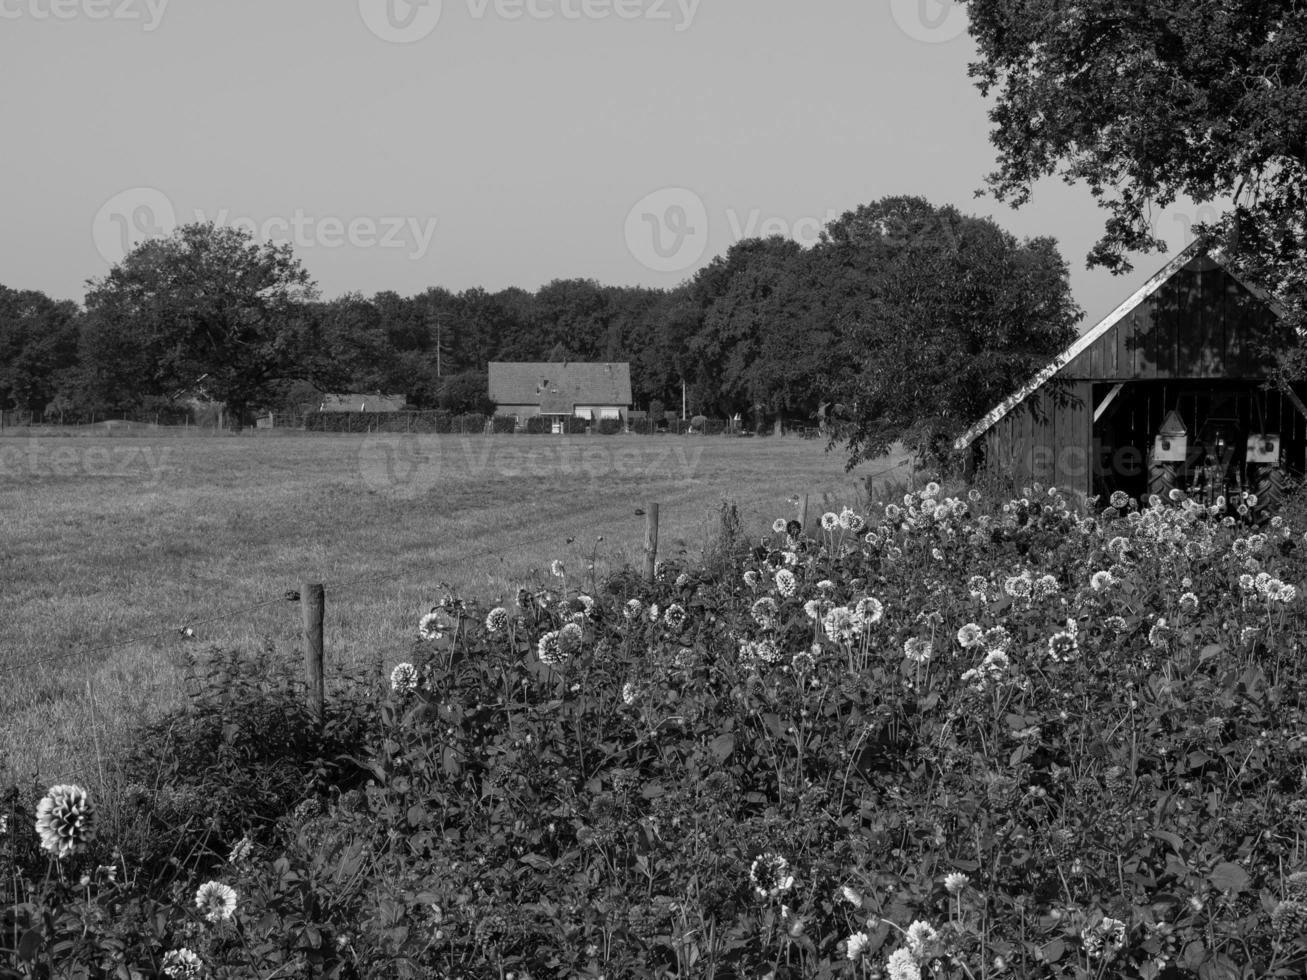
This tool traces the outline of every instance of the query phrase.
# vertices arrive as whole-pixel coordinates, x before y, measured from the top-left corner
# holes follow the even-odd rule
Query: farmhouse
[[[573,416],[589,420],[613,419],[625,421],[632,402],[629,364],[624,362],[604,363],[571,362],[490,362],[489,367],[489,396],[497,404],[496,415],[516,417],[520,421],[533,416],[549,416],[560,424],[563,418]]]
[[[404,411],[407,407],[406,397],[402,395],[390,395],[357,393],[358,394],[325,394],[318,411],[330,412],[378,413]]]
[[[1275,503],[1284,476],[1301,474],[1307,465],[1307,409],[1301,391],[1282,391],[1266,387],[1276,348],[1293,342],[1280,323],[1283,312],[1272,298],[1240,279],[1219,252],[1198,240],[1176,256],[1134,294],[956,441],[955,450],[968,452],[971,465],[984,464],[1021,482],[1036,481],[1105,498],[1118,489],[1135,497],[1179,487],[1209,501],[1244,490],[1260,493],[1259,507]]]

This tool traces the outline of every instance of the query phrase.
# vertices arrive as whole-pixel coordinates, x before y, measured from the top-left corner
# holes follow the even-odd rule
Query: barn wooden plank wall
[[[1268,362],[1258,358],[1254,336],[1267,336],[1277,322],[1273,312],[1206,255],[1195,256],[1170,279],[1115,326],[1059,371],[1059,377],[1109,381],[1178,378],[1236,378],[1265,377]]]
[[[1022,404],[999,420],[986,434],[986,457],[1019,482],[1031,481],[1089,493],[1091,461],[1089,457],[1092,411],[1092,384],[1086,380],[1066,383],[1053,382],[1032,393]]]

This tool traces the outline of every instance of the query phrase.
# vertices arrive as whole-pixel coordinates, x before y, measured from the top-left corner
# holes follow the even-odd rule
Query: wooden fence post
[[[647,581],[653,583],[655,576],[659,528],[659,503],[649,503],[646,510],[646,523],[644,549],[645,553],[645,576]]]
[[[316,723],[321,724],[324,716],[325,697],[323,627],[325,600],[323,584],[305,584],[301,591],[301,599],[305,644],[305,663],[307,694],[309,711]]]
[[[806,531],[808,518],[808,508],[809,498],[807,494],[802,495],[799,510],[799,515],[798,519],[801,526],[800,537]]]

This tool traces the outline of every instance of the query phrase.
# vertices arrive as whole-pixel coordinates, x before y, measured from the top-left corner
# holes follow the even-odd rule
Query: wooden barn
[[[1273,299],[1240,279],[1217,252],[1199,240],[1176,256],[1127,300],[956,441],[955,449],[970,453],[970,462],[1010,475],[1018,483],[1035,481],[1103,498],[1120,489],[1136,498],[1178,486],[1209,500],[1243,490],[1262,491],[1263,505],[1273,502],[1284,475],[1301,475],[1307,466],[1307,408],[1299,391],[1268,390],[1266,383],[1277,345],[1293,342],[1280,325],[1282,311]]]

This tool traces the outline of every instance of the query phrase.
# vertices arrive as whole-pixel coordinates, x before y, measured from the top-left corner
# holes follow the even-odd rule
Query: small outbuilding
[[[1263,505],[1274,502],[1285,475],[1300,476],[1307,467],[1307,410],[1302,391],[1268,387],[1277,349],[1296,341],[1280,323],[1284,312],[1273,298],[1241,279],[1219,252],[1198,240],[1176,256],[1129,298],[1018,390],[957,439],[954,449],[968,454],[971,466],[985,466],[1020,483],[1037,482],[1104,498],[1120,489],[1135,498],[1179,487],[1209,501],[1245,490],[1259,493]]]

